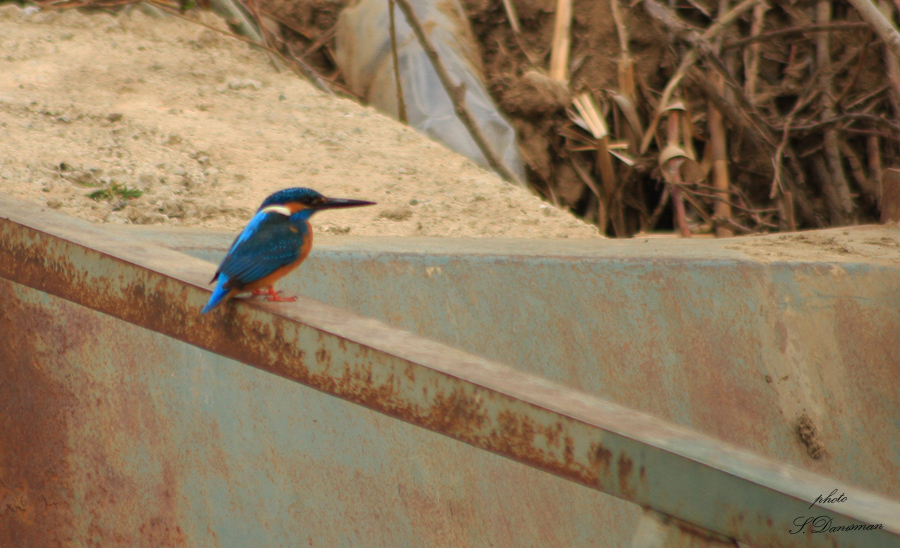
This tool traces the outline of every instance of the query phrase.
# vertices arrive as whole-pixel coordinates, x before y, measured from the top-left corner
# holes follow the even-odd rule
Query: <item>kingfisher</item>
[[[351,199],[329,198],[312,189],[297,187],[275,192],[265,199],[250,222],[233,243],[210,283],[218,282],[210,299],[200,313],[205,314],[240,293],[251,292],[255,295],[267,295],[268,301],[285,302],[295,301],[297,297],[284,297],[274,290],[274,283],[301,264],[307,257],[312,247],[313,235],[309,219],[319,210],[375,205],[375,202]]]

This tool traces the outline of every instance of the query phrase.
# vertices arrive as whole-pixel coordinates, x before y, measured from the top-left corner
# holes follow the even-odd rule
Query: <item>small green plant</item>
[[[108,187],[94,191],[90,193],[86,194],[86,196],[98,202],[103,200],[110,201],[116,198],[124,199],[126,200],[140,197],[143,193],[143,191],[113,182]]]

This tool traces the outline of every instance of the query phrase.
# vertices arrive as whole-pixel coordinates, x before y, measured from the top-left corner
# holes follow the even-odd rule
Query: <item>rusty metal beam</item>
[[[74,302],[130,323],[195,345],[369,408],[646,507],[690,525],[756,546],[900,547],[900,503],[795,468],[783,466],[692,431],[390,327],[307,298],[293,304],[239,303],[223,312],[200,317],[198,311],[210,294],[206,284],[213,265],[172,251],[110,235],[103,230],[8,199],[0,205],[0,277]],[[790,533],[807,517],[836,526],[881,525],[876,530]],[[840,504],[817,504],[812,501],[836,488],[846,497]]]

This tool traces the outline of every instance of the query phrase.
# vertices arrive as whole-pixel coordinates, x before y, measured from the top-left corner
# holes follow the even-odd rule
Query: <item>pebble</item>
[[[262,88],[262,84],[258,81],[250,79],[235,79],[228,82],[227,87],[232,90],[237,90],[251,88],[258,90]]]
[[[403,221],[409,219],[413,215],[413,211],[405,207],[399,207],[397,208],[388,208],[383,210],[379,213],[379,217],[395,221]]]

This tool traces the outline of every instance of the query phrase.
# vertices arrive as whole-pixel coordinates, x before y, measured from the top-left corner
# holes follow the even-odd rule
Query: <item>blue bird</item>
[[[319,210],[375,205],[374,202],[350,199],[328,198],[309,188],[290,188],[276,192],[265,199],[254,217],[233,243],[210,283],[218,282],[210,299],[201,312],[205,314],[240,293],[247,292],[267,295],[270,301],[295,301],[296,297],[281,297],[274,289],[274,283],[301,264],[308,255],[312,247],[313,235],[309,218]]]

